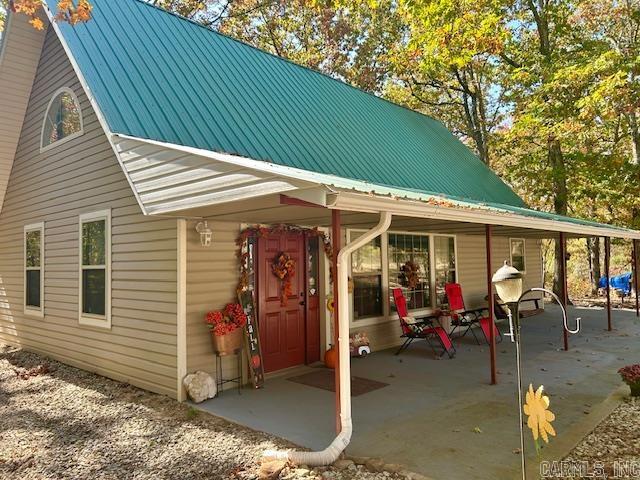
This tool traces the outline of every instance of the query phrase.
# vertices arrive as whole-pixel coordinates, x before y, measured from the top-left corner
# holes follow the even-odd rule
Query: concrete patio
[[[507,337],[497,348],[499,385],[489,386],[489,361],[488,346],[477,346],[469,335],[458,343],[458,355],[453,359],[436,360],[425,342],[416,343],[399,357],[394,356],[392,350],[378,352],[366,358],[352,360],[352,375],[388,383],[387,387],[353,398],[354,436],[346,453],[357,456],[378,456],[390,463],[401,463],[413,470],[436,479],[513,479],[519,474],[519,456],[513,453],[519,447],[514,346]],[[640,322],[632,311],[614,310],[614,331],[606,332],[606,311],[599,309],[571,308],[569,312],[572,326],[576,315],[582,317],[582,332],[570,337],[570,351],[562,351],[561,315],[557,306],[547,305],[546,313],[523,320],[523,383],[544,386],[558,419],[553,423],[560,437],[551,441],[571,445],[578,425],[589,428],[600,405],[621,383],[616,371],[621,366],[638,361]],[[243,389],[241,396],[231,391],[196,407],[257,430],[269,432],[311,449],[324,449],[334,437],[334,393],[288,381],[297,372],[268,380],[263,390]],[[527,435],[526,451],[531,458],[535,458],[534,446]]]

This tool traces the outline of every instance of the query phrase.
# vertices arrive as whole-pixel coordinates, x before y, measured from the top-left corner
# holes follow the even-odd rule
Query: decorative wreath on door
[[[295,261],[290,256],[290,255],[284,252],[279,252],[274,258],[272,265],[272,272],[281,282],[281,305],[285,307],[289,296],[293,295],[292,280],[295,274]]]

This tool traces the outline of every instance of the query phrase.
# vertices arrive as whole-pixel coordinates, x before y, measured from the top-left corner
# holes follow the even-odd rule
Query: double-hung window
[[[25,314],[34,315],[40,317],[44,317],[44,223],[38,223],[24,226],[24,310]]]
[[[445,284],[450,283],[455,283],[457,279],[456,252],[455,237],[442,235],[434,235],[434,263],[435,277],[436,301],[438,305],[442,305],[445,300]]]
[[[354,320],[370,317],[377,317],[383,315],[382,282],[382,254],[381,237],[377,237],[361,247],[352,254],[353,303]],[[350,239],[353,240],[358,237],[361,233],[357,232],[351,232]]]
[[[524,273],[526,271],[525,246],[525,240],[522,238],[510,238],[510,255],[511,265],[519,271]]]
[[[111,260],[110,256],[111,244],[111,217],[110,210],[81,214],[79,224],[80,235],[79,274],[79,323],[98,327],[111,328]]]
[[[429,236],[395,233],[388,233],[389,289],[401,288],[407,300],[407,307],[412,310],[432,307],[431,291],[430,244]]]

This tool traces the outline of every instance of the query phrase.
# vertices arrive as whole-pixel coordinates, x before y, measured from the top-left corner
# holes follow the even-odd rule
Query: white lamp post
[[[523,274],[513,267],[508,265],[506,260],[503,266],[496,271],[492,278],[492,282],[495,286],[498,297],[509,306],[508,309],[509,324],[511,341],[515,342],[514,333],[514,322],[511,310],[517,309],[517,305],[523,293]],[[516,311],[515,320],[517,331],[519,328],[519,316]]]
[[[520,345],[520,322],[518,310],[518,304],[523,292],[523,274],[513,267],[508,265],[506,260],[503,266],[495,272],[492,278],[492,282],[495,286],[498,296],[507,304],[510,334],[511,341],[515,342],[516,352],[518,394],[519,427],[520,437],[520,449],[522,476],[523,480],[526,480],[524,445],[523,414]]]
[[[503,266],[495,272],[492,278],[492,282],[495,286],[497,294],[503,302],[507,304],[510,333],[507,334],[516,345],[516,360],[517,370],[519,425],[520,437],[520,447],[522,479],[526,480],[524,445],[523,410],[522,393],[521,367],[520,334],[521,327],[519,311],[519,303],[525,295],[531,292],[540,292],[547,293],[554,297],[560,306],[563,318],[563,327],[571,334],[579,333],[580,327],[580,318],[576,318],[576,327],[573,331],[568,325],[566,311],[559,298],[551,291],[541,288],[531,288],[523,293],[523,274],[505,261]]]

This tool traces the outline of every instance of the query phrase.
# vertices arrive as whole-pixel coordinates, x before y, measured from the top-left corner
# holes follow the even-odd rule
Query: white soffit
[[[571,221],[556,220],[521,214],[496,207],[392,188],[315,172],[308,171],[233,155],[113,133],[112,141],[134,189],[146,212],[150,214],[161,214],[237,201],[279,193],[321,206],[348,211],[372,213],[387,211],[401,216],[493,225],[552,232],[563,232],[576,236],[603,236],[640,239],[640,232],[603,225],[586,225]]]
[[[280,175],[276,170],[264,167],[269,163],[249,160],[242,162],[234,161],[234,156],[210,152],[207,156],[194,149],[121,135],[113,134],[112,141],[122,165],[145,212],[149,214],[160,214],[231,202],[278,193],[283,193],[312,186],[310,182],[297,178]]]
[[[28,23],[28,15],[14,14],[9,11],[6,19],[5,30],[0,41],[0,212],[2,208],[13,163],[23,123],[40,57],[46,32],[37,30]]]

